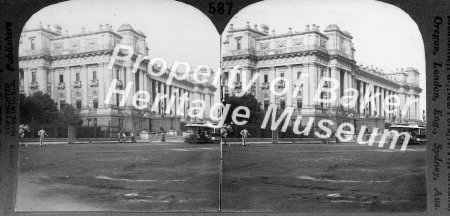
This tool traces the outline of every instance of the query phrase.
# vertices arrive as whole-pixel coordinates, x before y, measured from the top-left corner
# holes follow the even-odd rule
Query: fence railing
[[[117,134],[120,129],[118,126],[77,126],[76,129],[76,138],[116,138]],[[38,133],[39,130],[44,129],[49,138],[54,139],[68,139],[68,125],[39,125],[31,124],[30,126],[29,124],[30,132],[25,134],[25,138],[39,138]]]

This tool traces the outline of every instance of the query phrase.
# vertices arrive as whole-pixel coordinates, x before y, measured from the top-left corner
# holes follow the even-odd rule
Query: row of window
[[[280,108],[284,110],[286,108],[286,104],[284,100],[280,100]],[[267,110],[270,104],[270,101],[269,100],[265,100],[264,103],[264,109]],[[302,108],[302,100],[300,99],[301,100],[297,100],[297,108],[300,109]]]
[[[76,107],[76,109],[80,109],[82,108],[82,104],[81,100],[77,100],[76,103],[75,109]],[[93,108],[96,109],[98,108],[98,99],[93,99]],[[60,100],[60,109],[63,109],[64,108],[66,104],[65,100]]]
[[[34,71],[32,73],[32,82],[36,82],[37,78],[36,77],[36,73],[38,72]],[[65,75],[61,74],[59,76],[59,83],[63,83],[64,81],[64,76]],[[96,71],[92,71],[93,76],[93,80],[97,80],[97,75]],[[76,76],[75,77],[77,82],[80,81],[80,73],[76,73]]]

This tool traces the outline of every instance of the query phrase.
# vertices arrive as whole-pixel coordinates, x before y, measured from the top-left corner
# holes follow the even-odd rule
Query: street
[[[407,150],[403,151],[351,143],[331,144],[269,144],[251,143],[245,147],[234,143],[230,146],[224,145],[222,209],[223,212],[243,211],[248,212],[420,212],[426,210],[425,165],[425,146],[408,146]],[[187,144],[180,142],[155,143],[65,144],[58,144],[41,147],[34,145],[20,146],[17,203],[17,211],[52,211],[56,210],[87,211],[193,211],[218,212],[219,192],[220,146],[216,144]]]
[[[79,144],[58,144],[41,147],[34,145],[20,146],[19,163],[19,176],[17,196],[17,211],[49,211],[60,210],[85,211],[89,210],[98,211],[214,211],[218,208],[219,186],[219,145],[195,145],[178,142],[172,143]]]
[[[426,151],[425,146],[409,146],[406,151],[349,143],[327,145],[315,144],[274,144],[224,147],[224,158],[222,207],[224,211],[282,212],[426,212],[426,206]]]

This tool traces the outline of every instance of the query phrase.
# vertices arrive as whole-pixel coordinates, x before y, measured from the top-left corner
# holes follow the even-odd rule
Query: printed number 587
[[[222,15],[226,13],[229,15],[230,14],[231,14],[232,3],[215,2],[211,2],[210,4],[209,2],[209,11],[207,11],[211,14],[217,14]]]

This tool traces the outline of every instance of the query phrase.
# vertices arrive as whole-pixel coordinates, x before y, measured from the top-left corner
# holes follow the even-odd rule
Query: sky
[[[384,70],[384,72],[389,72],[398,68],[415,67],[420,73],[420,86],[422,90],[420,97],[420,110],[425,109],[425,54],[423,40],[417,25],[404,11],[392,5],[372,0],[312,0],[266,0],[246,7],[237,14],[230,22],[237,28],[245,26],[247,21],[250,22],[250,26],[265,24],[269,26],[270,31],[275,30],[276,34],[287,33],[290,26],[293,31],[303,31],[306,25],[319,24],[321,32],[330,24],[337,24],[341,30],[349,31],[352,36],[355,47],[355,59],[358,65],[373,65]]]
[[[26,25],[27,28],[33,28],[38,26],[40,21],[45,28],[48,25],[58,24],[62,26],[62,31],[68,30],[69,34],[80,33],[83,27],[88,31],[97,31],[98,25],[107,23],[113,26],[114,32],[123,24],[128,23],[136,30],[142,30],[147,37],[146,39],[149,49],[149,55],[151,58],[158,57],[164,58],[170,67],[174,61],[179,61],[188,62],[192,70],[199,65],[209,65],[215,72],[220,65],[220,37],[212,22],[202,13],[192,6],[172,0],[97,0],[93,1],[85,0],[73,0],[48,6],[35,13],[29,20]],[[215,100],[219,101],[218,92]]]
[[[244,26],[248,20],[251,26],[256,25],[266,24],[277,33],[287,32],[290,26],[295,31],[304,31],[305,25],[318,24],[322,31],[330,24],[336,24],[343,30],[349,31],[354,38],[353,42],[356,48],[355,59],[358,64],[371,65],[381,68],[386,72],[400,68],[413,67],[418,69],[420,73],[420,85],[423,90],[420,103],[422,111],[425,107],[425,58],[423,41],[417,26],[407,14],[397,7],[384,3],[371,0],[275,0],[266,0],[249,6],[240,11],[230,22],[236,27]],[[73,0],[49,6],[41,10],[31,17],[26,26],[30,28],[37,27],[40,21],[44,25],[61,24],[63,32],[67,29],[69,34],[81,32],[84,26],[88,32],[97,30],[99,24],[109,23],[116,31],[121,24],[129,23],[137,30],[143,31],[147,37],[150,57],[163,57],[171,66],[173,61],[185,61],[189,63],[192,69],[201,64],[209,65],[215,72],[220,64],[220,36],[213,24],[205,15],[195,8],[186,4],[170,0],[97,0],[93,1],[83,0]],[[218,94],[216,94],[215,100],[218,101]]]

